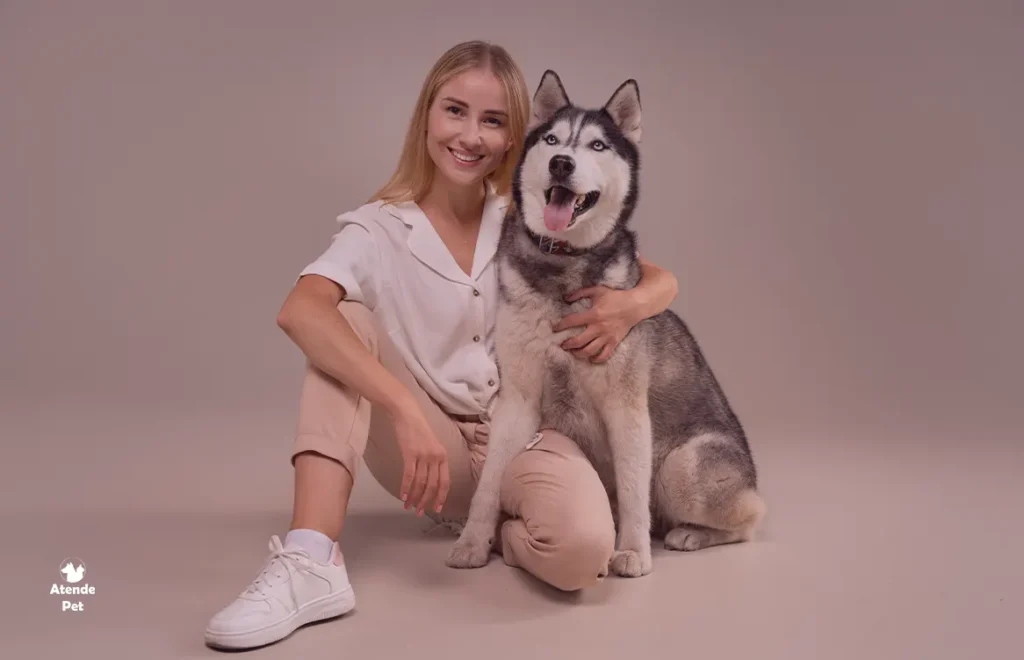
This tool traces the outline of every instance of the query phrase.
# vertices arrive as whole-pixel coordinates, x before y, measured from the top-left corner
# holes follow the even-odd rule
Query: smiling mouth
[[[472,165],[483,159],[483,155],[476,155],[476,156],[455,150],[449,147],[448,149],[455,159],[459,162],[468,165]]]
[[[578,194],[563,186],[555,185],[545,190],[544,195],[546,204],[545,211],[545,222],[551,231],[563,231],[573,226],[581,215],[591,209],[597,202],[600,195],[600,191],[593,191],[583,194]],[[569,205],[571,204],[571,216]]]

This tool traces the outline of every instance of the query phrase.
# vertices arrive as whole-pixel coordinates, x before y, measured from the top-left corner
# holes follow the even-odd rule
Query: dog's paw
[[[665,537],[665,548],[671,551],[681,551],[687,553],[712,545],[712,533],[708,530],[684,525],[671,530]]]
[[[491,543],[460,538],[455,544],[451,550],[446,561],[447,567],[460,569],[481,567],[487,564],[491,548]]]
[[[616,575],[623,577],[638,577],[646,575],[652,571],[653,565],[652,559],[649,553],[645,556],[636,551],[630,550],[624,550],[615,552],[610,562],[610,571]]]

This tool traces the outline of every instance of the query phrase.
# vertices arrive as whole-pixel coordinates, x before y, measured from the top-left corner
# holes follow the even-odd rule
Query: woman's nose
[[[467,122],[463,127],[461,138],[466,144],[468,146],[477,146],[481,141],[481,134],[478,127],[472,122]]]

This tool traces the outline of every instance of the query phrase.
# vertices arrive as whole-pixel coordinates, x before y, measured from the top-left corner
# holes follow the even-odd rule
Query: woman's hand
[[[421,517],[426,509],[433,502],[435,512],[440,512],[444,505],[450,488],[450,476],[446,449],[437,439],[419,406],[413,403],[393,417],[397,441],[403,457],[404,467],[400,493],[404,509],[414,506]]]
[[[568,315],[552,328],[557,332],[580,326],[587,326],[580,334],[563,342],[562,347],[582,358],[588,358],[595,363],[606,362],[631,329],[639,322],[665,311],[678,293],[678,282],[671,272],[640,257],[641,278],[635,288],[624,290],[613,289],[602,285],[577,290],[565,298],[568,303],[584,298],[592,300],[590,309]]]
[[[571,302],[588,297],[591,301],[590,309],[568,315],[553,327],[554,332],[559,332],[573,327],[586,326],[579,335],[570,338],[562,343],[563,349],[574,352],[577,357],[588,358],[595,363],[602,363],[608,360],[617,347],[636,323],[643,319],[640,302],[635,294],[636,290],[617,290],[602,285],[581,289],[566,297],[566,302]]]

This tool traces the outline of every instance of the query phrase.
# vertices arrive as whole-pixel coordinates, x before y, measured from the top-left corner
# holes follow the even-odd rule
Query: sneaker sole
[[[353,610],[355,606],[354,590],[350,587],[344,591],[308,603],[286,618],[263,627],[238,633],[216,632],[206,629],[205,640],[210,647],[229,649],[246,649],[266,645],[283,639],[302,626],[316,622],[341,616]]]

